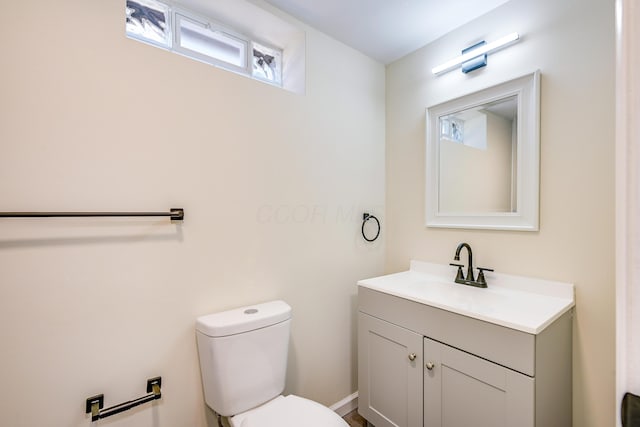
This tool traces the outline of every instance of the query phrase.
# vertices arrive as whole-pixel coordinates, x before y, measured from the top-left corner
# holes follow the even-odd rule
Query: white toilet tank
[[[196,331],[205,400],[208,406],[221,416],[231,416],[258,406],[274,398],[283,392],[285,383],[291,316],[291,307],[283,301],[274,301],[199,317],[196,323]]]

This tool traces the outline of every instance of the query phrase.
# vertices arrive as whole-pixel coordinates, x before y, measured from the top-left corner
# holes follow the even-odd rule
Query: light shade
[[[449,70],[467,61],[482,55],[487,54],[518,40],[520,35],[516,32],[514,32],[490,43],[487,43],[463,54],[432,69],[432,74],[438,74]]]

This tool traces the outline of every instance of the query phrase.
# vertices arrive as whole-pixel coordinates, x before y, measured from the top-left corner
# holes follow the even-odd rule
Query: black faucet
[[[458,267],[457,274],[454,282],[477,287],[486,288],[487,284],[484,275],[484,271],[493,271],[493,269],[485,268],[478,268],[479,272],[477,280],[474,278],[473,267],[473,260],[472,249],[468,243],[460,243],[457,248],[455,253],[454,260],[459,261],[460,259],[460,253],[463,248],[467,248],[468,256],[467,275],[465,277],[462,271],[463,264],[450,263],[450,265]]]
[[[473,266],[473,260],[472,249],[468,243],[460,243],[457,248],[455,253],[454,260],[459,261],[460,259],[460,253],[463,248],[466,248],[468,253],[468,258],[467,275],[465,280],[470,281],[474,281]]]

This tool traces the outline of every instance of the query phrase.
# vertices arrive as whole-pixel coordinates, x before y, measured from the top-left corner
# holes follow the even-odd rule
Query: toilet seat
[[[234,416],[229,419],[231,427],[298,427],[303,425],[306,427],[348,427],[348,425],[340,416],[330,409],[316,402],[293,395],[279,396],[263,405],[240,414]]]

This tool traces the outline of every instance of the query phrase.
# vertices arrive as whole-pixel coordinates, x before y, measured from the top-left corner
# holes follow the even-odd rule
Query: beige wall
[[[614,145],[614,2],[598,0],[515,0],[387,67],[387,143],[386,154],[387,176],[387,272],[406,270],[410,259],[450,263],[457,243],[467,241],[473,247],[477,265],[491,267],[500,272],[538,277],[576,283],[577,305],[574,332],[574,427],[607,427],[614,423]],[[539,69],[541,73],[541,149],[540,232],[518,232],[433,229],[424,227],[425,157],[425,107]],[[466,75],[457,70],[435,78],[429,70],[479,39],[492,40],[514,31],[522,33],[522,41],[489,57],[486,69]]]
[[[100,424],[112,426],[213,426],[204,407],[194,332],[195,317],[219,310],[279,298],[291,303],[294,315],[287,390],[330,405],[355,391],[355,280],[383,273],[385,238],[367,245],[360,236],[361,215],[365,210],[384,217],[384,66],[311,29],[307,29],[307,95],[298,95],[124,38],[124,2],[99,0],[27,1],[3,2],[0,17],[0,195],[0,210],[164,210],[174,206],[186,208],[185,224],[174,226],[158,220],[4,220],[0,221],[0,426],[88,426],[83,400],[94,394],[105,393],[108,406],[142,395],[147,377],[163,376],[163,398],[153,410],[148,405]]]

